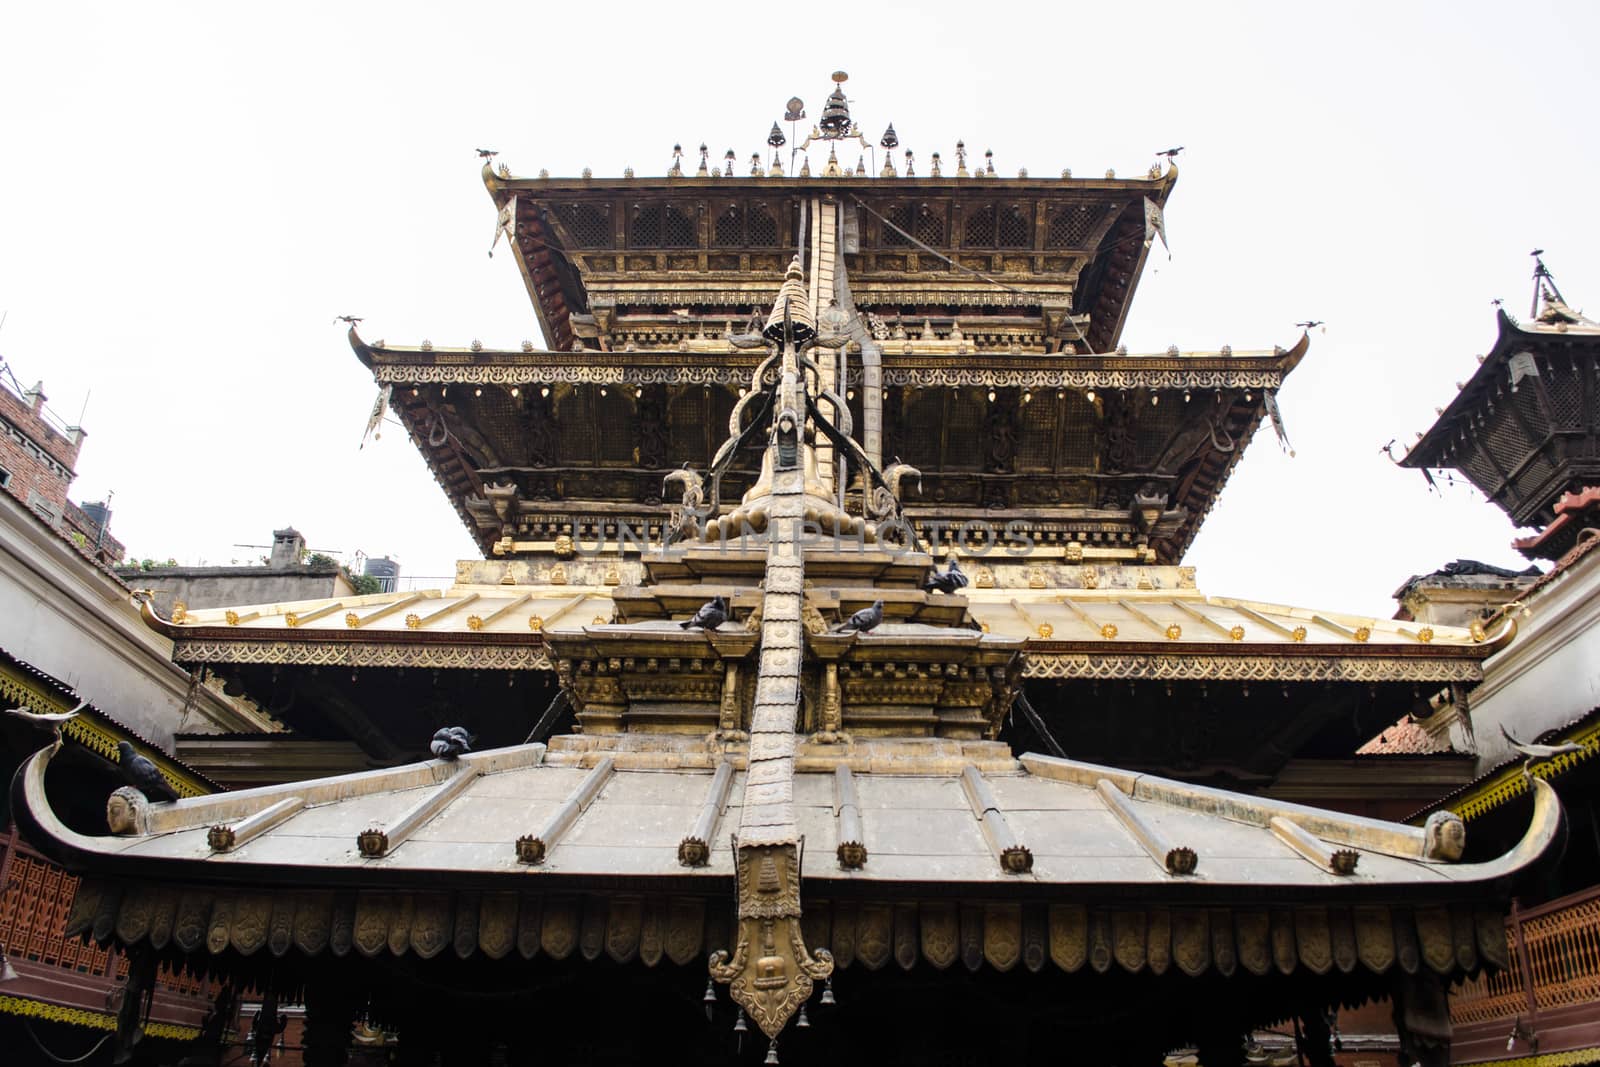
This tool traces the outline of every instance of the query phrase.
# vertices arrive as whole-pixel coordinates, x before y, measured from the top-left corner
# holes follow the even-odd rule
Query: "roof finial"
[[[956,177],[970,177],[967,167],[966,162],[966,148],[964,140],[957,140],[956,147],[957,168]]]
[[[836,84],[836,88],[828,98],[818,125],[824,137],[831,138],[841,138],[850,134],[851,123],[848,105],[842,86],[848,78],[848,73],[836,70],[831,77]]]
[[[699,164],[696,177],[708,177],[708,148],[706,143],[702,142],[699,147]]]
[[[682,149],[681,144],[675,143],[672,150],[673,158],[673,163],[667,174],[668,177],[677,178],[684,176],[681,166]]]

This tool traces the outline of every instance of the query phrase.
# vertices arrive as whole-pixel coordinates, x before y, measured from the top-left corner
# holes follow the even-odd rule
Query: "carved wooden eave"
[[[596,331],[596,320],[616,306],[709,306],[743,310],[766,305],[795,241],[795,207],[804,199],[820,196],[862,206],[859,251],[846,250],[864,303],[905,305],[909,290],[938,291],[927,304],[963,303],[959,292],[972,289],[975,304],[1014,305],[1017,297],[991,284],[938,268],[918,270],[914,246],[880,235],[880,221],[894,205],[915,204],[939,214],[938,236],[931,244],[969,267],[1002,276],[1090,318],[1089,341],[1095,352],[1115,348],[1146,254],[1144,200],[1165,204],[1178,177],[1174,166],[1159,176],[1130,179],[997,179],[978,182],[953,178],[554,178],[503,178],[486,166],[482,178],[498,210],[515,201],[513,250],[550,347],[563,350]],[[967,247],[966,211],[984,202],[1021,206],[1031,235],[1024,246]],[[682,211],[687,228],[680,238],[660,244],[638,239],[631,214],[642,205],[669,205]],[[758,206],[771,218],[771,231],[754,240],[744,231],[719,241],[713,223],[728,206]],[[1082,212],[1084,224],[1063,228],[1061,242],[1048,237],[1056,212]],[[591,213],[583,218],[562,215],[582,206]],[[769,289],[758,289],[763,270],[770,275]]]
[[[1304,357],[1310,341],[1304,334],[1290,350],[1071,356],[974,349],[969,341],[884,341],[878,380],[887,396],[883,427],[889,446],[924,470],[925,494],[907,499],[909,516],[921,526],[946,514],[1020,521],[1039,538],[1152,543],[1165,563],[1180,559],[1264,416],[1267,399]],[[618,523],[656,534],[669,515],[660,481],[678,463],[705,464],[720,435],[717,429],[764,355],[717,338],[686,339],[678,350],[564,352],[378,347],[351,333],[351,345],[381,385],[392,387],[391,406],[485,555],[523,555],[525,545],[567,528],[593,542]],[[975,412],[1010,423],[1014,455],[990,456],[980,434],[926,437],[925,426],[945,424],[950,415],[925,408],[955,395]],[[1128,514],[1129,494],[1146,484],[1168,497],[1162,521],[1141,529]],[[740,459],[726,477],[724,499],[734,499],[754,478],[753,461]],[[859,398],[865,371],[853,357],[845,385]],[[1111,424],[1121,426],[1121,440],[1147,442],[1113,451],[1105,444]]]
[[[1557,518],[1553,507],[1562,494],[1600,483],[1600,452],[1596,413],[1600,395],[1600,330],[1588,323],[1518,323],[1502,310],[1497,313],[1498,336],[1492,349],[1431,426],[1400,461],[1403,467],[1458,470],[1520,526],[1544,526]],[[1531,371],[1512,383],[1513,359],[1523,352],[1532,355]]]
[[[1561,813],[1553,789],[1538,779],[1530,828],[1505,856],[1475,865],[1447,862],[1429,831],[1049,757],[986,758],[984,771],[950,744],[801,745],[793,787],[800,830],[809,840],[801,930],[807,949],[826,948],[839,968],[916,964],[1043,968],[1199,973],[1427,970],[1448,976],[1507,961],[1498,901],[1560,834]],[[708,839],[704,867],[680,864],[680,838],[703,823],[709,788],[724,770],[680,766],[684,746],[600,757],[557,746],[532,745],[335,778],[151,805],[146,834],[96,837],[71,830],[54,814],[43,786],[51,751],[30,758],[12,786],[18,823],[41,850],[86,878],[67,931],[207,957],[224,973],[292,952],[432,957],[450,945],[461,956],[537,955],[687,963],[729,942],[726,911],[734,857],[726,840]],[[373,859],[357,854],[357,838],[403,825],[406,836]],[[516,838],[559,824],[536,866],[520,860]],[[835,798],[840,766],[862,804],[847,827]],[[215,852],[214,827],[258,825],[250,840]],[[724,821],[740,819],[743,769],[734,773]],[[833,856],[846,837],[862,839],[858,866]],[[645,826],[634,813],[643,801],[659,816]],[[1005,860],[1024,849],[1032,866]]]

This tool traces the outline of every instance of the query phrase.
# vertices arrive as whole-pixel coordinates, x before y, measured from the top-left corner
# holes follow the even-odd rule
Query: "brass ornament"
[[[463,892],[458,895],[455,905],[452,944],[454,951],[458,958],[465,959],[474,954],[478,945],[478,931],[480,915],[480,894],[473,892]]]
[[[1015,967],[1022,955],[1022,913],[1020,904],[991,904],[984,907],[984,958],[998,971],[1005,972]]]
[[[1103,909],[1095,908],[1090,911],[1088,919],[1088,957],[1090,966],[1098,973],[1105,973],[1109,970],[1114,958],[1111,940],[1110,924],[1107,914]]]
[[[354,946],[361,955],[369,958],[374,957],[387,948],[391,913],[393,906],[393,899],[383,894],[361,893],[357,901],[353,939]]]
[[[1107,623],[1101,626],[1100,633],[1103,639],[1108,640],[1116,640],[1119,630],[1115,624]]]
[[[1049,623],[1040,623],[1037,628],[1037,634],[1042,639],[1048,640],[1054,635],[1054,627]]]
[[[1333,907],[1329,909],[1329,931],[1334,963],[1342,973],[1349,973],[1354,970],[1358,960],[1353,923],[1349,908]]]
[[[421,628],[421,617],[415,613],[408,613],[405,617],[404,621],[407,628],[411,630],[415,630]]]
[[[542,632],[544,628],[545,622],[542,616],[536,615],[531,615],[528,620],[528,625],[531,630],[535,632]]]
[[[1229,631],[1229,636],[1232,641],[1242,641],[1247,633],[1242,625],[1235,625]]]
[[[416,903],[413,894],[406,893],[397,897],[390,919],[387,940],[387,946],[391,954],[398,956],[402,955],[410,949],[412,928],[415,920]]]
[[[1029,971],[1037,973],[1042,969],[1048,957],[1048,927],[1045,909],[1040,905],[1030,904],[1023,907],[1023,962]]]
[[[959,928],[956,906],[953,902],[924,902],[920,908],[920,937],[923,956],[938,970],[946,969],[956,960],[959,950]]]
[[[645,899],[643,905],[638,942],[638,956],[647,966],[654,967],[660,962],[664,952],[666,929],[666,904],[659,896],[653,895]]]
[[[1050,955],[1054,963],[1064,971],[1072,973],[1082,968],[1087,958],[1087,911],[1083,905],[1073,904],[1050,905],[1048,918]]]
[[[329,935],[332,897],[325,893],[304,893],[296,896],[293,924],[293,944],[308,956],[318,955],[326,947]]]
[[[1136,973],[1144,967],[1146,960],[1147,919],[1144,910],[1118,909],[1112,912],[1112,944],[1113,956],[1117,963],[1130,973]]]
[[[230,936],[232,947],[243,956],[253,955],[266,943],[273,906],[272,895],[263,893],[242,894],[236,902]]]
[[[1449,974],[1454,967],[1455,951],[1449,911],[1445,907],[1417,908],[1414,913],[1416,930],[1420,941],[1422,959],[1435,971],[1441,974]]]
[[[487,892],[481,897],[478,924],[478,937],[479,947],[490,959],[501,959],[510,953],[517,941],[518,897],[514,892]]]
[[[216,955],[225,951],[229,944],[235,901],[231,895],[224,894],[217,897],[213,903],[209,921],[206,928],[205,945],[210,954]]]
[[[524,892],[520,894],[517,928],[516,945],[519,955],[526,959],[532,958],[539,952],[542,922],[542,898],[536,893]]]
[[[155,891],[150,928],[148,936],[151,946],[159,950],[165,948],[170,941],[174,926],[179,898],[178,890],[170,888],[157,888]]]
[[[611,901],[605,931],[605,953],[615,962],[621,964],[631,962],[638,952],[643,916],[643,901],[637,897],[618,897]]]
[[[225,610],[225,620],[229,626],[238,626],[240,617],[236,610],[231,609]]]
[[[209,893],[196,890],[185,890],[180,897],[178,911],[173,930],[173,942],[184,953],[194,953],[204,942],[212,901]]]
[[[353,942],[355,899],[353,892],[335,892],[330,915],[328,947],[336,956],[343,956],[347,954]]]
[[[1238,962],[1231,910],[1224,908],[1212,908],[1209,912],[1211,939],[1212,962],[1217,971],[1225,977],[1230,976],[1235,972]]]
[[[1294,915],[1294,928],[1300,962],[1313,972],[1320,975],[1328,973],[1333,964],[1333,952],[1328,923],[1328,913],[1325,906],[1304,906],[1296,908]]]
[[[1297,958],[1293,917],[1289,910],[1274,908],[1269,913],[1270,927],[1269,931],[1270,947],[1274,964],[1280,973],[1287,975],[1293,972],[1297,964]]]
[[[123,895],[115,926],[116,938],[126,944],[133,944],[143,939],[149,930],[154,903],[152,890],[146,885],[134,885]]]
[[[1425,644],[1431,642],[1434,638],[1435,634],[1431,627],[1424,627],[1419,629],[1416,635],[1419,641]]]
[[[450,940],[452,929],[451,905],[448,895],[441,893],[431,893],[416,896],[410,939],[411,948],[421,959],[431,959],[439,954]]]
[[[1146,953],[1148,966],[1152,973],[1159,975],[1167,973],[1171,960],[1171,913],[1166,907],[1152,907],[1148,909],[1147,942]]]
[[[792,844],[745,846],[738,849],[736,880],[738,895],[738,939],[731,955],[721,948],[712,953],[707,967],[714,981],[729,985],[730,995],[767,1036],[775,1039],[797,1009],[810,997],[815,981],[829,977],[834,969],[833,959],[826,949],[808,951],[802,938],[797,847]],[[888,909],[884,906],[884,922],[887,927]],[[873,921],[863,916],[863,926]]]
[[[466,620],[469,631],[478,632],[482,630],[484,625],[484,620],[479,616],[475,614],[470,614]]]
[[[893,927],[893,956],[897,964],[904,970],[910,970],[916,963],[918,956],[918,921],[917,904],[908,902],[894,904]],[[808,939],[812,944],[821,943],[821,939]],[[803,921],[801,929],[806,929]]]
[[[1421,964],[1421,954],[1418,944],[1418,931],[1412,912],[1409,908],[1393,908],[1392,913],[1392,924],[1395,948],[1395,959],[1402,970],[1409,974],[1415,974]]]
[[[1352,908],[1352,914],[1358,957],[1365,966],[1377,973],[1385,973],[1395,962],[1395,948],[1394,935],[1388,908],[1381,906],[1358,906]]]
[[[878,970],[887,963],[891,953],[892,911],[886,903],[862,903],[858,915],[856,950],[857,959],[870,970]]]
[[[700,957],[705,932],[706,902],[703,898],[674,898],[668,906],[665,951],[668,959],[681,967]]]
[[[1208,917],[1207,912],[1197,909],[1174,909],[1172,913],[1173,935],[1173,958],[1180,970],[1191,977],[1199,976],[1208,968],[1210,961],[1210,943]]]
[[[1182,634],[1182,629],[1180,625],[1174,623],[1168,625],[1164,632],[1166,639],[1174,641],[1179,640]]]
[[[1267,974],[1272,964],[1270,944],[1270,923],[1266,912],[1262,910],[1237,911],[1233,917],[1236,944],[1239,962],[1251,973],[1259,976]]]
[[[544,918],[540,943],[542,950],[554,960],[565,960],[577,948],[579,915],[578,902],[574,897],[546,898],[544,909]]]
[[[344,622],[348,628],[358,628],[360,624],[360,617],[354,612],[347,612],[344,617]]]
[[[1471,906],[1453,905],[1450,910],[1452,934],[1456,967],[1469,973],[1477,967],[1477,957],[1473,924],[1473,916]]]
[[[983,963],[983,910],[980,905],[964,903],[959,907],[960,939],[960,954],[962,963],[969,971],[976,972]]]
[[[579,933],[578,949],[584,960],[592,962],[599,958],[604,949],[609,909],[609,901],[605,898],[594,894],[584,897]]]
[[[176,624],[182,624],[186,622],[188,613],[186,603],[181,601],[176,601],[173,605],[170,618],[170,621]]]
[[[1297,643],[1301,643],[1305,641],[1307,636],[1307,629],[1303,626],[1296,626],[1291,634],[1291,639]]]
[[[1371,633],[1371,628],[1367,626],[1359,626],[1354,631],[1354,638],[1359,643],[1365,643],[1370,639]]]

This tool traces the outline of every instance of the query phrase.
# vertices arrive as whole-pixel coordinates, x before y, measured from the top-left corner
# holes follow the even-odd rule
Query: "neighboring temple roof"
[[[1593,376],[1600,349],[1600,326],[1562,310],[1553,310],[1548,303],[1540,319],[1522,325],[1501,310],[1497,312],[1498,336],[1491,350],[1430,427],[1399,462],[1405,467],[1459,469],[1519,526],[1544,526],[1556,518],[1553,507],[1560,495],[1600,481],[1600,459],[1593,448],[1595,389],[1582,381]]]
[[[1538,761],[1525,771],[1526,759],[1519,755],[1506,760],[1483,773],[1472,781],[1448,793],[1408,817],[1407,822],[1418,822],[1435,811],[1452,811],[1465,820],[1471,821],[1530,791],[1535,780],[1546,781],[1557,778],[1600,755],[1600,707],[1596,707],[1563,725],[1528,738],[1528,742],[1548,744],[1575,743],[1585,746],[1582,752],[1564,753],[1551,759]]]
[[[1482,661],[1510,642],[1515,622],[1490,638],[1481,629],[1417,626],[1396,621],[1208,596],[1195,589],[967,589],[962,597],[937,598],[925,606],[920,592],[880,589],[839,589],[838,608],[845,615],[883,597],[888,620],[862,643],[915,635],[925,628],[910,613],[932,610],[969,614],[994,637],[1024,640],[1024,676],[1046,678],[1143,677],[1231,680],[1479,681]],[[646,595],[663,609],[687,615],[710,594],[735,594],[735,587],[687,586],[674,589],[541,584],[476,586],[186,612],[181,620],[162,619],[147,602],[142,609],[147,623],[176,642],[175,658],[182,663],[294,663],[359,666],[553,669],[543,634],[606,629]],[[759,595],[748,591],[732,599],[736,617],[754,608]],[[728,622],[722,632],[744,632],[737,622]]]
[[[794,798],[799,827],[811,846],[807,882],[853,884],[860,890],[959,884],[981,886],[985,896],[1087,896],[1122,888],[1156,899],[1239,893],[1351,903],[1419,892],[1437,901],[1481,899],[1487,883],[1501,883],[1538,858],[1558,833],[1560,804],[1541,781],[1533,821],[1521,844],[1493,862],[1457,865],[1429,856],[1425,830],[1032,754],[1013,762],[1001,743],[898,740],[829,745],[797,741]],[[743,755],[710,751],[701,739],[656,737],[605,754],[578,738],[464,755],[455,763],[433,760],[401,767],[148,806],[146,833],[94,837],[73,831],[55,817],[43,788],[49,750],[29,758],[13,786],[16,809],[37,847],[74,870],[103,875],[240,884],[254,888],[364,886],[394,890],[422,887],[557,889],[601,878],[610,886],[669,883],[725,890],[734,867],[726,832],[739,824]]]

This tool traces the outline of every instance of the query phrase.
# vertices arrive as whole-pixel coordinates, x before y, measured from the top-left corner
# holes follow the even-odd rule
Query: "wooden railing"
[[[107,988],[127,975],[127,957],[84,939],[66,937],[63,930],[81,881],[0,828],[0,946],[13,961],[29,961],[79,975],[104,978]],[[186,999],[207,995],[209,986],[188,973],[174,973],[163,965],[156,974],[157,989]]]
[[[1523,911],[1514,906],[1507,923],[1507,935],[1514,966],[1492,975],[1482,975],[1453,990],[1450,999],[1452,1021],[1457,1026],[1501,1020],[1531,1019],[1541,1012],[1600,1001],[1600,885]]]

